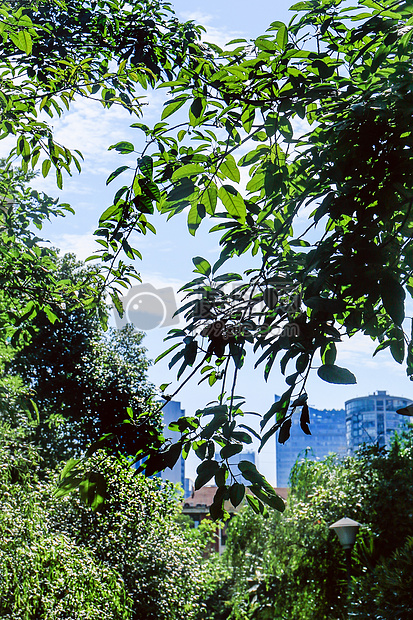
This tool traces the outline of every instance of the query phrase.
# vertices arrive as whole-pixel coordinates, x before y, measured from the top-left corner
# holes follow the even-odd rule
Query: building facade
[[[166,403],[162,410],[163,414],[164,430],[164,435],[165,439],[169,439],[174,442],[178,441],[181,437],[180,433],[176,431],[172,431],[168,428],[171,423],[176,421],[181,417],[185,417],[185,410],[181,408],[181,403],[178,401],[173,401],[171,400]],[[167,480],[175,484],[180,484],[183,490],[187,489],[185,495],[189,494],[189,485],[185,483],[185,461],[181,455],[172,470],[168,468],[162,471],[160,475],[163,480]]]
[[[172,470],[168,468],[155,475],[163,480],[171,482],[174,484],[180,484],[184,492],[184,498],[188,497],[192,491],[192,485],[190,480],[185,477],[185,461],[181,455]],[[162,410],[163,416],[164,427],[163,431],[165,439],[174,442],[178,441],[180,438],[180,433],[176,431],[172,431],[168,428],[171,423],[176,421],[181,417],[185,416],[185,410],[181,408],[181,403],[177,401],[168,401]],[[142,461],[135,462],[136,469],[140,466]]]
[[[389,395],[386,391],[378,391],[373,394],[365,397],[354,398],[345,402],[346,420],[346,436],[348,452],[351,455],[357,447],[363,443],[376,443],[380,446],[385,447],[389,447],[391,439],[395,431],[407,426],[407,423],[412,421],[411,417],[402,416],[396,413],[396,410],[404,407],[411,403],[409,399]]]
[[[311,436],[304,434],[300,427],[300,414],[293,415],[290,437],[283,445],[278,442],[278,432],[276,436],[275,454],[276,458],[276,487],[288,487],[290,472],[297,459],[301,456],[313,460],[320,460],[332,453],[342,456],[347,454],[346,437],[346,425],[345,410],[320,410],[310,407],[309,411]]]

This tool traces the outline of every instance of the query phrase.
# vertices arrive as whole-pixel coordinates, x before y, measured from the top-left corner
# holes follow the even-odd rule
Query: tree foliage
[[[119,330],[111,329],[105,334],[96,316],[83,307],[72,309],[55,308],[55,320],[52,324],[45,312],[39,312],[31,323],[34,334],[28,343],[9,353],[5,368],[6,376],[22,377],[25,392],[36,412],[37,422],[32,432],[35,443],[42,448],[43,458],[52,465],[72,457],[80,457],[90,445],[106,435],[104,445],[114,453],[136,455],[140,448],[149,446],[153,443],[159,445],[162,426],[160,417],[155,414],[153,386],[148,382],[147,371],[150,363],[141,344],[144,335],[129,327]],[[56,276],[70,288],[77,289],[79,281],[89,279],[88,271],[82,263],[76,262],[73,255],[66,255],[57,261]],[[131,426],[136,430],[130,434]]]
[[[137,1],[132,6],[121,0],[101,0],[97,2],[81,2],[74,0],[63,2],[13,2],[3,3],[0,16],[2,43],[0,58],[2,94],[1,137],[16,136],[15,154],[22,156],[22,167],[35,166],[43,152],[48,157],[42,161],[42,174],[47,175],[52,166],[56,171],[57,184],[61,186],[63,169],[70,173],[73,164],[80,171],[80,152],[72,153],[54,140],[51,127],[38,116],[43,109],[50,117],[59,116],[68,109],[76,96],[97,98],[105,108],[117,104],[139,114],[141,103],[136,95],[137,84],[143,88],[156,83],[161,77],[171,79],[176,67],[186,63],[191,42],[195,35],[191,24],[181,25],[173,15],[168,3],[155,1]]]
[[[187,325],[169,336],[180,340],[168,350],[183,384],[195,373],[218,388],[216,402],[177,424],[183,436],[175,446],[165,445],[145,463],[148,476],[194,450],[200,458],[197,487],[214,478],[219,488],[211,512],[221,517],[223,499],[240,502],[245,489],[238,481],[240,473],[249,480],[256,499],[250,500],[258,512],[265,512],[265,505],[284,507],[261,474],[244,462],[232,472],[227,459],[251,442],[254,431],[242,424],[242,403],[235,389],[246,355],[252,348],[267,380],[278,357],[287,385],[281,399],[261,415],[261,447],[280,430],[280,441],[289,439],[292,414],[300,413],[302,428],[309,432],[306,381],[312,370],[329,383],[355,383],[354,373],[336,363],[340,341],[361,332],[377,342],[376,352],[388,347],[397,363],[406,363],[408,376],[413,376],[412,340],[405,324],[406,294],[412,293],[411,210],[412,201],[411,118],[412,2],[360,0],[352,6],[340,0],[306,0],[291,7],[295,14],[288,25],[276,21],[254,41],[235,39],[227,49],[199,43],[200,27],[178,23],[165,4],[140,2],[133,6],[105,0],[94,4],[72,2],[15,8],[14,2],[2,8],[2,137],[16,136],[15,156],[20,156],[24,170],[36,165],[43,151],[42,173],[46,176],[53,165],[58,186],[62,184],[62,172],[80,166],[79,157],[54,141],[51,129],[38,115],[42,108],[49,116],[60,115],[76,96],[97,97],[106,108],[116,103],[140,114],[137,89],[149,85],[169,90],[160,121],[153,127],[136,121],[131,127],[142,132],[145,147],[123,140],[109,147],[124,155],[136,154],[136,165],[120,165],[109,177],[106,183],[128,178],[115,194],[113,202],[101,215],[97,232],[106,273],[96,289],[110,284],[113,304],[122,312],[119,296],[132,267],[119,259],[123,251],[130,260],[141,255],[131,242],[132,233],[155,232],[150,218],[155,208],[169,217],[187,211],[189,233],[194,235],[203,221],[214,220],[211,231],[220,233],[221,254],[213,265],[202,257],[194,257],[196,278],[183,287],[188,302],[181,309]],[[228,259],[249,253],[252,267],[243,274],[219,271]],[[222,462],[215,464],[215,443],[220,446]]]
[[[2,424],[0,443],[1,465],[0,475],[1,497],[0,540],[0,609],[2,617],[23,620],[29,617],[51,617],[61,620],[70,617],[98,619],[103,615],[114,620],[125,620],[129,618],[130,601],[120,575],[111,567],[100,562],[89,550],[79,547],[76,540],[59,531],[47,527],[48,513],[45,507],[45,495],[52,493],[50,485],[47,491],[36,483],[35,469],[40,459],[35,448],[27,443],[24,432],[13,431]]]
[[[122,463],[99,452],[91,466],[102,468],[98,463],[104,456],[104,472],[108,481],[108,500],[102,512],[93,513],[73,494],[64,500],[53,497],[55,473],[51,473],[51,481],[39,481],[41,459],[35,446],[27,442],[24,432],[12,430],[2,425],[0,439],[0,515],[0,610],[2,618],[19,619],[49,617],[58,620],[69,618],[124,620],[172,619],[176,620],[201,618],[211,583],[208,566],[202,555],[210,534],[182,528],[177,519],[180,510],[175,488],[156,479],[150,480],[136,474],[127,461]]]
[[[0,263],[1,294],[0,333],[2,340],[17,346],[21,339],[26,342],[34,332],[31,321],[41,309],[52,324],[56,319],[56,309],[64,304],[67,310],[79,307],[80,303],[74,288],[67,282],[58,277],[58,261],[57,252],[47,244],[41,244],[42,239],[37,236],[44,222],[54,217],[63,216],[72,209],[66,204],[62,204],[45,194],[31,189],[30,184],[36,174],[32,172],[24,172],[22,168],[14,167],[1,158],[0,163],[0,230],[1,240]],[[88,278],[84,278],[82,295],[85,300],[99,283],[96,269],[90,269]]]
[[[28,206],[28,201],[15,196],[15,179],[10,176],[10,163],[18,160],[24,172],[39,168],[45,178],[51,170],[55,172],[57,187],[62,187],[64,174],[81,170],[82,154],[77,150],[72,151],[55,140],[49,118],[61,117],[77,97],[99,100],[105,109],[117,104],[139,117],[142,112],[141,92],[162,80],[173,79],[178,67],[190,64],[199,31],[192,23],[182,24],[175,17],[168,3],[148,0],[127,3],[122,0],[101,0],[97,2],[41,0],[35,2],[11,0],[3,3],[0,10],[0,140],[7,138],[14,144],[7,159],[6,174],[2,174],[1,199],[9,218],[19,216],[36,225],[52,213],[61,215],[66,205],[58,210],[55,202],[42,200],[34,215],[31,203],[27,212],[15,205]],[[18,262],[24,261],[24,279],[11,263],[17,255],[17,249],[8,247],[16,241],[7,228],[3,235],[7,244],[3,251],[4,259],[10,263],[11,274],[18,273],[16,286],[21,290],[23,282],[40,297],[41,269],[50,269],[50,254],[36,246],[22,252]],[[89,292],[98,302],[105,295],[105,285],[122,282],[132,270],[120,260],[111,271],[90,283]],[[56,284],[51,277],[44,284],[44,296],[52,296]],[[38,307],[30,297],[27,311],[34,314]],[[32,194],[31,198],[38,201],[39,197]]]
[[[406,295],[412,293],[411,222],[412,188],[411,67],[413,22],[411,2],[359,0],[353,7],[337,0],[307,1],[292,6],[296,13],[288,26],[276,21],[255,41],[234,40],[227,50],[212,45],[196,66],[183,67],[175,80],[159,85],[170,93],[159,122],[153,128],[140,124],[146,140],[144,151],[130,143],[126,146],[140,154],[135,169],[119,168],[109,179],[121,174],[131,179],[121,188],[126,200],[115,201],[101,217],[98,233],[102,238],[102,259],[114,259],[131,232],[131,213],[149,215],[155,207],[169,217],[187,211],[189,232],[193,235],[204,220],[212,222],[211,232],[219,232],[222,251],[214,265],[201,257],[194,258],[196,278],[182,288],[188,298],[181,310],[187,325],[169,335],[179,341],[167,350],[173,354],[169,366],[179,365],[177,380],[201,373],[201,378],[218,387],[216,405],[200,408],[192,422],[183,424],[181,445],[187,455],[191,445],[202,459],[197,484],[201,485],[217,474],[212,443],[220,445],[222,460],[216,480],[219,487],[213,510],[218,515],[223,500],[233,494],[239,472],[230,472],[226,457],[251,441],[251,432],[242,423],[242,399],[236,398],[236,385],[247,351],[253,350],[267,380],[277,358],[287,383],[285,394],[261,417],[261,447],[280,429],[280,441],[288,440],[293,413],[300,413],[303,427],[309,430],[306,385],[310,371],[316,370],[320,379],[332,383],[356,383],[353,373],[336,363],[340,342],[361,332],[377,342],[376,352],[388,347],[397,363],[406,362],[407,374],[412,376],[412,341],[404,323]],[[257,510],[274,501],[261,475],[251,471],[252,489],[257,491]],[[243,274],[219,272],[226,260],[250,253],[252,267]],[[126,248],[131,259],[136,250]],[[124,150],[125,142],[114,147]]]
[[[410,548],[413,525],[411,512],[412,466],[412,447],[394,447],[390,452],[374,447],[364,448],[354,456],[339,460],[331,456],[321,462],[304,460],[296,465],[291,477],[291,490],[284,514],[274,513],[267,520],[247,509],[231,522],[225,556],[231,571],[231,578],[227,596],[228,617],[239,619],[250,618],[282,618],[323,620],[347,617],[347,584],[344,554],[337,536],[327,527],[345,515],[362,523],[353,553],[351,604],[351,615],[358,618],[385,617],[408,617],[411,609],[407,594],[411,563],[406,551]]]

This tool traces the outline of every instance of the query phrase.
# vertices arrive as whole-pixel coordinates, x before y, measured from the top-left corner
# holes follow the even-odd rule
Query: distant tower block
[[[307,454],[307,458],[311,460],[320,460],[332,453],[344,456],[347,452],[346,439],[345,410],[318,410],[314,408],[309,408],[310,422],[309,427],[312,435],[305,435],[300,427],[300,418],[299,413],[293,415],[290,437],[285,444],[278,443],[278,432],[276,436],[276,487],[285,487],[289,486],[289,478],[290,472],[298,457]]]
[[[346,436],[348,453],[352,454],[359,445],[363,443],[376,443],[380,446],[389,446],[392,436],[396,430],[401,430],[406,427],[408,423],[413,421],[412,417],[401,416],[395,412],[398,409],[406,406],[412,402],[406,398],[388,395],[386,391],[378,391],[373,394],[365,397],[353,398],[345,403],[346,419]]]
[[[162,408],[164,427],[164,435],[165,439],[170,439],[174,442],[178,441],[181,436],[179,432],[169,430],[168,427],[171,423],[176,421],[181,417],[185,417],[185,410],[181,408],[181,403],[177,401],[170,401]],[[176,464],[172,469],[167,468],[160,473],[163,480],[167,480],[175,484],[179,483],[185,491],[186,482],[185,484],[185,462],[181,454]],[[189,494],[189,490],[187,490],[187,494]]]

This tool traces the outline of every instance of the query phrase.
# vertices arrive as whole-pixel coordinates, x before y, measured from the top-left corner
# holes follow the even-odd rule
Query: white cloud
[[[59,248],[62,254],[69,253],[74,253],[79,260],[84,260],[99,248],[93,236],[92,232],[84,234],[65,234],[57,235],[52,241],[52,245]]]
[[[241,31],[235,30],[231,30],[227,28],[216,27],[211,24],[216,19],[215,16],[197,11],[191,12],[185,11],[180,13],[184,20],[193,20],[196,24],[201,24],[206,28],[206,32],[202,36],[202,40],[217,45],[222,48],[232,39],[242,38],[246,35]]]

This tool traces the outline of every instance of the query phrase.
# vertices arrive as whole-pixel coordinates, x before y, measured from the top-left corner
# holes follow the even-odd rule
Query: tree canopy
[[[178,381],[198,372],[218,389],[215,405],[200,409],[194,417],[181,422],[184,453],[192,446],[203,461],[198,470],[197,487],[214,477],[219,487],[213,512],[227,496],[236,503],[242,495],[236,472],[230,471],[227,459],[251,441],[252,430],[242,425],[242,400],[237,395],[237,380],[247,352],[254,351],[267,379],[278,356],[287,386],[280,400],[261,415],[261,447],[280,429],[279,441],[289,438],[292,414],[300,414],[302,431],[309,433],[306,380],[313,369],[324,382],[356,383],[353,373],[335,363],[339,342],[360,332],[377,341],[376,352],[388,347],[397,363],[406,363],[407,375],[412,376],[413,346],[405,320],[406,293],[412,293],[411,207],[412,203],[411,114],[412,3],[361,1],[351,7],[337,0],[299,2],[291,8],[296,12],[289,25],[273,21],[266,33],[253,41],[233,40],[228,51],[210,45],[213,55],[202,58],[196,68],[181,68],[177,79],[161,85],[171,92],[159,123],[152,128],[141,124],[147,142],[135,170],[118,169],[115,174],[133,175],[134,201],[119,200],[103,214],[98,233],[107,239],[103,255],[106,260],[121,243],[115,234],[129,235],[129,212],[150,209],[150,201],[169,217],[186,210],[191,235],[206,219],[220,235],[221,253],[213,266],[203,257],[194,257],[196,279],[183,287],[188,302],[182,307],[187,326],[169,334],[179,341],[168,349],[171,367],[179,362]],[[247,472],[257,497],[256,510],[263,510],[262,500],[273,505],[276,501],[261,475],[244,462],[239,465],[242,473]],[[249,253],[252,267],[243,274],[221,272],[226,260]],[[213,441],[220,445],[222,462],[214,462]],[[157,456],[159,467],[167,456]]]
[[[0,14],[0,140],[6,139],[13,144],[7,161],[2,164],[1,196],[2,212],[14,212],[14,217],[27,218],[26,232],[30,223],[40,228],[41,221],[52,215],[63,214],[68,205],[57,206],[57,202],[43,199],[35,210],[33,202],[40,198],[29,191],[22,204],[22,195],[16,195],[16,180],[11,172],[11,164],[17,160],[25,172],[40,167],[43,177],[55,171],[57,187],[63,187],[63,174],[81,170],[82,154],[76,150],[71,151],[55,140],[52,126],[47,119],[63,116],[77,97],[99,100],[105,109],[118,104],[139,117],[142,113],[142,92],[159,81],[174,78],[178,67],[191,63],[199,30],[192,23],[182,24],[175,17],[168,3],[146,0],[132,3],[102,0],[89,2],[45,0],[31,2],[11,0],[2,4]],[[121,261],[104,277],[96,277],[86,288],[83,303],[98,304],[113,282],[119,283],[132,270]],[[41,265],[48,268],[46,252],[35,245],[33,258],[25,247],[20,253],[26,264],[24,269],[32,289],[41,278]],[[59,288],[51,277],[44,285],[44,290],[59,303]],[[32,315],[41,306],[46,309],[47,299],[42,298],[38,306],[29,298]],[[15,232],[7,239],[9,246],[16,243]],[[22,276],[16,284],[23,290],[26,280]],[[17,250],[3,250],[9,260]],[[29,268],[37,261],[40,274]],[[24,235],[20,241],[28,241]]]
[[[101,284],[110,284],[113,304],[122,312],[120,297],[131,267],[119,259],[123,251],[131,261],[141,254],[131,243],[131,233],[155,232],[150,218],[155,208],[169,217],[186,211],[190,235],[211,219],[211,232],[220,234],[221,254],[212,266],[204,257],[194,257],[196,278],[183,287],[188,299],[182,310],[187,326],[170,334],[180,340],[167,351],[173,353],[170,368],[179,362],[178,378],[182,385],[197,373],[217,389],[215,403],[176,423],[183,436],[174,447],[166,444],[145,462],[148,475],[175,462],[181,448],[185,457],[193,448],[202,461],[198,469],[197,488],[214,477],[219,489],[211,512],[220,516],[225,497],[237,505],[246,491],[237,479],[240,473],[251,482],[255,510],[265,512],[264,504],[283,507],[273,490],[252,465],[241,461],[239,471],[231,471],[227,458],[239,452],[255,432],[242,423],[242,398],[237,395],[237,383],[246,354],[252,351],[268,379],[278,357],[287,385],[281,399],[261,414],[261,447],[280,429],[280,442],[288,440],[292,414],[300,414],[302,431],[309,433],[306,381],[312,370],[329,383],[355,383],[355,376],[336,362],[339,341],[361,332],[377,342],[376,352],[388,347],[397,363],[406,363],[407,374],[413,377],[413,346],[405,321],[406,294],[413,292],[411,228],[412,180],[411,72],[413,21],[413,2],[361,0],[351,6],[341,0],[310,0],[294,4],[291,23],[272,22],[265,33],[253,41],[235,40],[225,49],[199,42],[200,29],[191,24],[178,24],[163,3],[118,4],[113,2],[59,3],[54,11],[42,11],[45,5],[2,8],[4,53],[1,60],[5,97],[2,106],[2,136],[16,135],[16,154],[21,156],[24,168],[36,164],[44,150],[43,175],[54,166],[58,185],[62,183],[62,171],[79,164],[79,156],[54,142],[50,127],[37,117],[40,107],[53,116],[69,106],[75,96],[99,96],[104,107],[117,103],[141,113],[136,89],[154,84],[170,93],[159,122],[152,127],[140,122],[131,126],[143,132],[144,146],[124,140],[110,146],[121,154],[136,154],[136,166],[120,165],[106,181],[127,178],[100,219],[97,236],[102,247],[101,258],[108,271]],[[226,260],[249,253],[252,267],[243,274],[221,272]],[[221,447],[221,462],[214,461],[215,443]],[[62,33],[61,45],[49,32]],[[143,446],[136,455],[141,458],[149,453]],[[67,35],[72,29],[76,35],[70,44]]]
[[[227,582],[226,599],[230,613],[221,608],[222,618],[265,620],[271,618],[302,620],[321,620],[346,617],[369,618],[409,618],[413,610],[409,596],[412,556],[407,555],[412,543],[413,523],[411,511],[412,495],[412,453],[410,432],[405,441],[397,442],[390,451],[372,446],[362,448],[353,456],[341,459],[331,456],[319,462],[302,459],[294,467],[286,510],[282,515],[274,511],[267,520],[247,509],[230,522],[227,544],[223,559],[230,569],[230,578]],[[348,609],[345,555],[336,535],[328,526],[345,515],[361,523],[352,555],[351,603]]]
[[[147,371],[150,363],[146,356],[146,349],[141,345],[144,333],[136,332],[129,326],[121,330],[110,329],[106,333],[101,326],[97,317],[81,307],[65,309],[55,307],[56,319],[52,324],[44,312],[40,311],[32,321],[33,335],[29,342],[10,353],[4,374],[21,377],[27,393],[36,409],[38,419],[34,435],[35,444],[42,446],[43,458],[52,464],[84,454],[90,444],[98,441],[104,434],[112,433],[112,438],[105,441],[105,446],[113,452],[134,455],[140,444],[161,443],[157,438],[161,431],[161,418],[154,413],[155,407],[150,404],[154,396],[154,387],[148,382]],[[75,290],[79,281],[88,279],[88,270],[70,254],[58,259],[56,276]],[[139,428],[139,432],[128,432],[132,423]]]
[[[171,484],[136,476],[128,461],[123,462],[102,453],[95,455],[92,467],[103,469],[99,462],[104,460],[104,471],[108,484],[108,498],[104,510],[93,513],[74,495],[63,500],[54,496],[57,473],[49,468],[47,477],[41,465],[43,461],[37,447],[30,442],[22,429],[14,430],[1,422],[0,427],[0,504],[1,508],[0,531],[0,612],[3,619],[24,620],[31,617],[51,617],[57,620],[72,618],[96,620],[103,617],[108,620],[197,619],[203,617],[204,601],[212,588],[213,568],[202,555],[216,526],[195,530],[183,528],[178,519],[180,513],[179,496]]]

